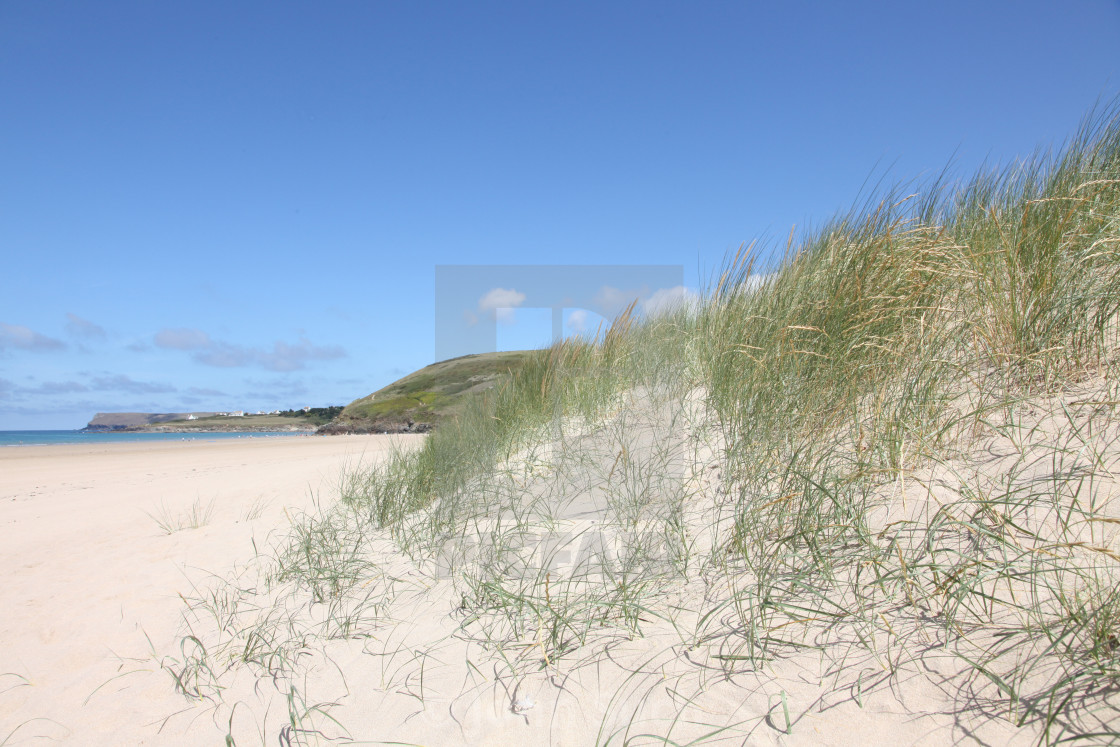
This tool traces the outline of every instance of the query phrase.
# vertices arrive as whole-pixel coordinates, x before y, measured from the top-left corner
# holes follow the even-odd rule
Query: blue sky
[[[0,0],[0,429],[81,427],[96,411],[252,409],[346,403],[432,361],[436,265],[585,264],[683,265],[686,286],[698,287],[740,243],[812,225],[853,204],[869,181],[920,178],[950,165],[957,176],[1064,141],[1098,99],[1108,103],[1120,93],[1120,1],[832,3],[218,2],[179,3]],[[550,316],[535,310],[502,311],[480,297],[476,310],[498,314],[498,342],[506,348],[546,342]],[[502,300],[517,306],[518,288],[496,287]]]

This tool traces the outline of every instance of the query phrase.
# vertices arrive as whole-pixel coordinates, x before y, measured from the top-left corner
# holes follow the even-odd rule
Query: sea
[[[208,432],[186,433],[134,432],[87,432],[76,430],[22,430],[18,431],[0,431],[0,446],[71,444],[86,444],[93,445],[122,442],[175,441],[212,441],[236,438],[269,438],[307,435],[307,432]]]

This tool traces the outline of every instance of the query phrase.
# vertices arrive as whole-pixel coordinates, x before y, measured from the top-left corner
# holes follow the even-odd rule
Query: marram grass
[[[220,699],[225,674],[242,665],[294,683],[299,655],[314,641],[366,636],[385,623],[398,596],[420,593],[385,569],[391,552],[426,574],[423,589],[452,588],[459,637],[481,648],[509,677],[584,662],[604,630],[636,640],[650,630],[670,629],[683,649],[709,651],[708,667],[730,676],[812,650],[831,662],[834,689],[848,688],[858,703],[934,648],[954,661],[965,710],[980,718],[1005,720],[1041,743],[1120,741],[1116,694],[1120,681],[1120,511],[1111,501],[1120,460],[1117,312],[1120,307],[1120,119],[1114,109],[1093,117],[1064,147],[953,185],[942,179],[923,188],[893,191],[788,243],[780,259],[767,261],[778,247],[753,245],[729,260],[697,302],[651,319],[623,313],[600,340],[571,339],[535,353],[510,378],[430,435],[422,447],[347,478],[338,504],[296,522],[290,538],[262,560],[252,585],[239,578],[225,593],[200,591],[190,609],[191,626],[212,631],[206,640],[192,632],[165,665],[185,694]],[[685,728],[682,713],[656,727],[640,726],[613,698],[597,737],[605,745],[652,727],[663,741]],[[696,740],[743,739],[738,722],[714,722],[691,732]],[[292,728],[319,713],[292,684],[289,698]],[[790,698],[783,688],[775,725],[796,736]],[[845,667],[854,660],[874,662],[872,670]]]

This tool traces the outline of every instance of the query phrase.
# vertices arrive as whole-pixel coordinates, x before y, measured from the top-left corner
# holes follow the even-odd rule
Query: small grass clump
[[[204,503],[201,498],[197,498],[185,511],[177,513],[172,511],[162,504],[155,514],[148,514],[164,534],[170,534],[187,529],[198,529],[210,523],[214,509],[214,500]]]

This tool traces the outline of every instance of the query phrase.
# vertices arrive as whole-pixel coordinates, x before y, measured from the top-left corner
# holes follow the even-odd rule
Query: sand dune
[[[734,744],[1031,744],[1040,738],[1037,720],[1022,728],[1000,703],[996,685],[976,676],[964,656],[987,649],[1004,622],[949,628],[929,600],[882,608],[867,624],[850,615],[827,624],[798,614],[768,633],[783,648],[778,656],[754,657],[744,644],[756,612],[737,608],[738,588],[758,583],[748,569],[715,552],[735,525],[716,434],[706,428],[701,396],[662,398],[631,392],[625,408],[597,424],[565,423],[562,438],[526,449],[455,501],[438,501],[407,516],[390,531],[364,519],[369,497],[336,511],[352,479],[395,447],[414,448],[425,436],[364,436],[113,445],[108,447],[16,447],[0,450],[0,560],[7,571],[0,601],[0,743],[145,744],[650,744],[706,742]],[[1120,432],[1095,409],[1073,418],[1077,433],[1094,431],[1078,451],[1058,446],[1060,418],[1079,402],[1098,400],[1099,392],[1087,390],[1050,401],[1035,400],[1006,435],[997,428],[954,463],[908,471],[905,480],[884,482],[870,499],[872,529],[882,537],[903,521],[920,525],[946,510],[973,510],[959,480],[967,471],[983,493],[999,483],[1012,495],[1055,484],[1053,502],[1031,500],[1017,522],[1035,528],[1049,556],[1064,547],[1088,564],[1116,545],[1114,491]],[[1081,527],[1086,543],[1051,536],[1054,508],[1067,502],[1059,477],[1082,467],[1101,471],[1091,489],[1072,496],[1095,504],[1096,520]],[[627,576],[607,576],[610,553],[649,544],[686,550],[631,562]],[[1107,729],[1116,707],[1106,692],[1079,719]],[[1019,685],[1024,692],[1045,692],[1054,667],[1041,655],[1042,666]],[[945,546],[971,541],[966,532],[939,538]],[[658,539],[671,518],[681,537]],[[857,572],[857,565],[840,563],[836,575]],[[1008,587],[1005,593],[1021,599],[1031,590]]]

